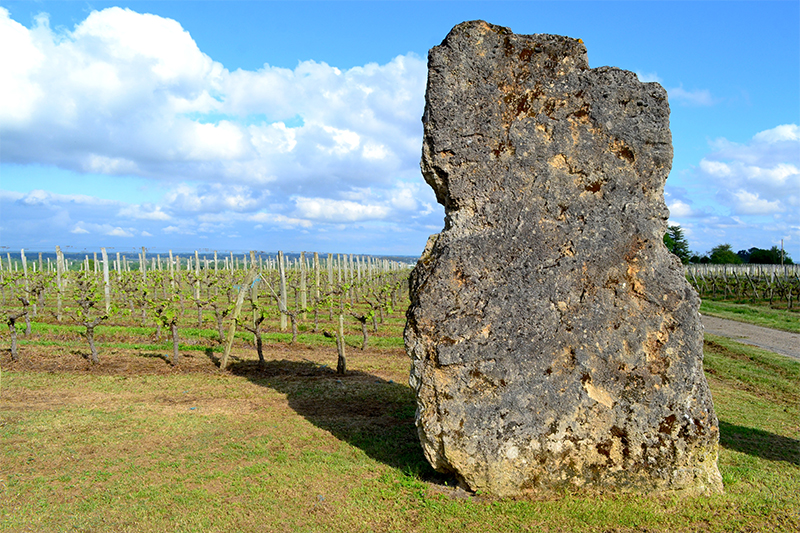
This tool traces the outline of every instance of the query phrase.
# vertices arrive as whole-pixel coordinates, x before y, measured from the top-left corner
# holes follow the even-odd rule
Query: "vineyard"
[[[145,249],[134,260],[118,253],[111,259],[104,249],[79,261],[67,259],[58,247],[54,262],[41,256],[30,262],[22,250],[18,260],[7,253],[7,262],[0,271],[0,303],[8,329],[12,361],[20,358],[20,335],[31,345],[51,343],[35,333],[46,333],[48,338],[84,343],[86,358],[97,364],[101,355],[97,345],[124,332],[125,343],[148,353],[171,344],[171,354],[163,358],[173,366],[181,366],[183,352],[201,350],[213,354],[222,370],[228,366],[233,346],[251,346],[257,353],[260,364],[265,364],[263,345],[265,335],[295,343],[301,331],[319,342],[329,338],[338,350],[337,373],[346,372],[346,345],[366,349],[371,336],[379,338],[382,326],[398,308],[406,308],[408,265],[384,259],[338,254],[301,253],[290,259],[281,252],[274,256],[252,253],[240,256],[174,255],[148,257]]]
[[[265,338],[294,344],[300,334],[310,336],[303,342],[328,343],[337,348],[337,372],[346,372],[346,346],[365,349],[370,342],[397,343],[407,302],[408,264],[379,258],[338,254],[299,253],[289,257],[280,252],[275,255],[255,254],[234,255],[184,254],[148,255],[144,248],[135,258],[118,253],[112,258],[103,249],[89,256],[67,258],[58,247],[52,261],[41,253],[29,260],[23,249],[17,257],[8,252],[0,270],[0,308],[8,328],[2,336],[10,344],[12,361],[20,358],[20,344],[42,345],[55,339],[85,346],[85,357],[94,364],[99,361],[98,343],[109,343],[123,331],[126,343],[146,354],[166,348],[172,353],[163,357],[172,366],[180,366],[183,352],[201,350],[212,353],[219,368],[227,368],[233,347],[254,350],[261,365],[265,363],[263,348]],[[719,299],[757,303],[779,309],[796,310],[800,291],[800,265],[689,265],[686,269],[687,279],[703,299]]]
[[[708,264],[704,265],[690,265],[686,267],[687,279],[702,298],[725,299],[743,302],[766,303],[773,307],[791,310],[796,308],[800,294],[800,265],[715,265]]]

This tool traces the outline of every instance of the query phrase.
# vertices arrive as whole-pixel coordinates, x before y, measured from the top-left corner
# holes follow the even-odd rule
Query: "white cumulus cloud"
[[[10,19],[7,9],[0,7],[0,52],[0,70],[3,74],[4,80],[0,85],[0,102],[4,102],[8,105],[0,105],[0,123],[6,123],[12,127],[25,121],[33,112],[35,106],[42,97],[43,93],[42,89],[30,80],[45,60],[45,55],[36,45],[30,31],[20,24]]]
[[[332,222],[351,222],[365,220],[385,218],[390,212],[387,206],[363,204],[347,200],[336,200],[324,198],[315,198],[295,197],[296,212],[299,217],[314,220],[320,220]]]
[[[149,200],[109,200],[83,195],[66,195],[40,189],[20,194],[2,193],[4,227],[25,221],[29,236],[42,235],[46,228],[61,227],[89,243],[94,236],[155,239],[168,235],[199,235],[222,230],[237,237],[260,223],[265,232],[275,228],[315,229],[322,233],[344,223],[372,224],[379,232],[399,214],[419,229],[437,219],[433,193],[420,185],[419,159],[427,66],[425,60],[413,54],[399,55],[385,64],[370,63],[344,70],[318,61],[302,61],[293,69],[273,67],[267,61],[258,70],[230,70],[204,53],[179,21],[116,7],[91,12],[72,28],[51,27],[46,14],[38,16],[30,28],[18,23],[0,6],[0,137],[3,141],[3,164],[56,168],[73,175],[89,174],[107,176],[109,180],[144,179]]]
[[[671,222],[680,222],[690,235],[709,247],[724,242],[732,243],[735,249],[745,249],[753,246],[768,247],[779,243],[782,238],[788,243],[800,241],[800,130],[796,124],[786,124],[756,133],[748,142],[738,143],[722,138],[710,142],[712,151],[699,162],[692,180],[696,193],[692,198],[683,190],[678,191],[680,198],[668,196],[668,203],[671,213]]]
[[[721,138],[711,144],[717,150],[701,160],[699,167],[702,176],[718,185],[721,198],[730,205],[734,214],[765,214],[793,210],[797,212],[800,207],[800,136],[797,125],[791,124],[777,127],[757,133],[749,142],[740,145]]]
[[[122,207],[118,212],[119,217],[149,220],[155,220],[164,221],[169,220],[172,218],[168,213],[163,212],[161,206],[132,204]]]
[[[735,209],[737,213],[748,215],[764,215],[773,214],[784,210],[779,201],[770,201],[760,198],[758,194],[743,190],[739,190],[733,194],[736,200]]]
[[[316,183],[335,184],[340,189],[378,175],[389,181],[390,176],[410,172],[417,165],[426,68],[424,60],[415,56],[399,56],[385,65],[370,64],[345,70],[313,61],[303,61],[293,70],[266,65],[257,71],[229,71],[202,52],[187,31],[175,20],[115,7],[93,12],[72,30],[52,29],[43,15],[31,30],[10,19],[8,11],[0,7],[0,53],[4,75],[0,96],[0,126],[6,162],[52,164],[71,170],[112,175],[134,175],[166,180],[234,181],[242,184],[257,185],[277,181],[287,190]]]
[[[670,217],[680,218],[689,217],[693,215],[693,211],[690,205],[683,201],[679,200],[675,200],[671,203],[668,206],[670,213]]]
[[[774,128],[757,133],[753,138],[756,141],[760,143],[775,143],[783,141],[800,141],[800,127],[795,124],[789,124],[785,125],[781,125]]]
[[[217,213],[229,211],[239,212],[244,211],[253,211],[260,208],[269,194],[265,191],[261,191],[242,185],[229,185],[212,183],[195,184],[181,183],[165,194],[164,199],[171,209],[188,213]]]
[[[636,73],[639,80],[644,83],[653,82],[662,83],[662,79],[655,73],[651,73],[641,72],[637,71]]]
[[[717,102],[712,96],[708,89],[686,90],[682,86],[667,89],[670,101],[692,106],[709,106],[713,105]]]

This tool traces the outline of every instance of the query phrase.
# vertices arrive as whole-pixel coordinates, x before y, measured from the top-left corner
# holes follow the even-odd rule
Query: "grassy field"
[[[267,367],[258,367],[254,350],[239,342],[231,372],[221,374],[214,365],[217,351],[188,336],[184,363],[175,369],[162,359],[167,345],[133,346],[125,329],[103,332],[99,365],[88,365],[85,347],[68,331],[40,332],[21,344],[21,362],[12,364],[7,350],[0,355],[0,531],[245,531],[443,532],[448,531],[721,531],[800,531],[800,363],[721,338],[707,336],[705,364],[721,428],[720,466],[726,493],[710,497],[663,497],[607,494],[590,497],[570,494],[533,501],[500,500],[455,489],[451,480],[432,471],[422,455],[413,422],[416,402],[406,382],[409,363],[401,347],[399,318],[364,352],[348,346],[348,375],[335,375],[336,351],[331,342],[304,335],[294,347],[275,335],[266,347]],[[351,344],[359,344],[354,330]]]
[[[700,312],[706,315],[748,323],[760,326],[796,333],[800,333],[800,312],[780,310],[771,308],[767,305],[755,305],[715,300],[703,299],[701,303]]]

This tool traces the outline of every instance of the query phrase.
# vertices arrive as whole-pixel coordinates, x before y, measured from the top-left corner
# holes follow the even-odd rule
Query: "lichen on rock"
[[[503,496],[568,489],[717,492],[723,487],[717,465],[718,425],[702,366],[702,336],[698,297],[685,280],[681,264],[662,245],[668,214],[662,191],[673,160],[667,94],[659,84],[639,82],[635,74],[612,67],[590,68],[582,41],[554,35],[520,35],[482,21],[460,23],[430,54],[421,170],[446,212],[444,230],[430,240],[410,279],[411,301],[405,334],[406,348],[412,360],[410,382],[418,397],[417,426],[426,457],[437,470],[454,474],[469,488]]]

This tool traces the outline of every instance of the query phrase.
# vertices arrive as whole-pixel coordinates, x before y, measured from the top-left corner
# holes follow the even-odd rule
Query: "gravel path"
[[[741,343],[754,346],[800,360],[800,334],[782,331],[730,320],[703,315],[702,322],[706,332],[715,335],[726,337]]]

